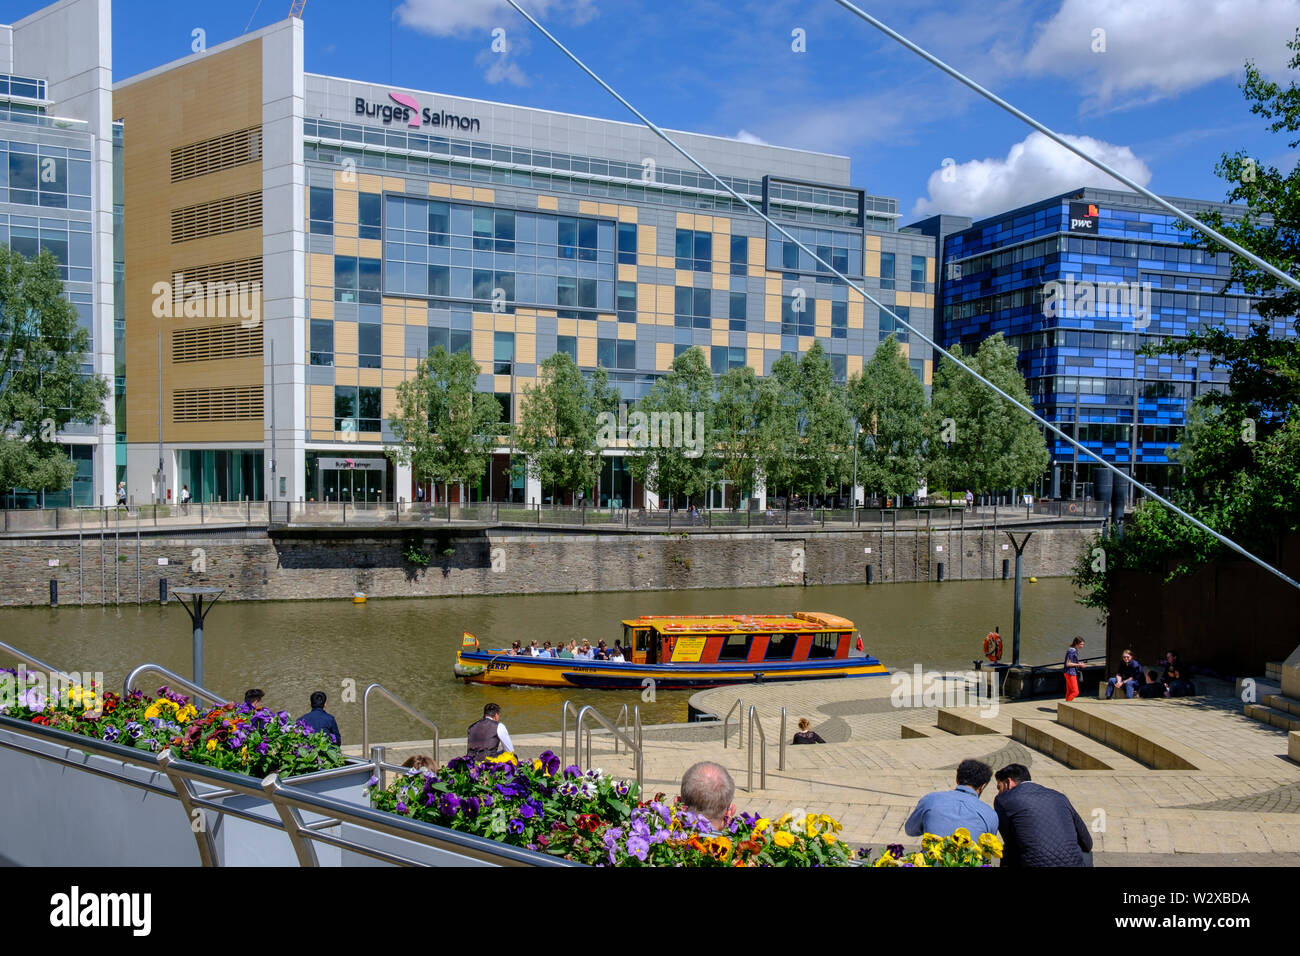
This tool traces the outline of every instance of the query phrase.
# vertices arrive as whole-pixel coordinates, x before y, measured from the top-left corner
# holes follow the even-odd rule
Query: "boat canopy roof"
[[[791,614],[649,615],[624,620],[623,624],[630,627],[648,627],[665,634],[700,633],[770,633],[776,631],[803,632],[853,630],[854,624],[846,618],[822,612],[795,612]]]

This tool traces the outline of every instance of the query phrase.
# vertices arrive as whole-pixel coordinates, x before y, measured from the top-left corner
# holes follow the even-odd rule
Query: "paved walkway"
[[[682,772],[697,760],[714,760],[728,768],[738,785],[737,806],[771,815],[802,809],[830,813],[844,824],[844,838],[855,844],[916,846],[919,841],[903,834],[903,824],[921,794],[953,786],[957,762],[972,756],[997,768],[1016,761],[1030,767],[1034,781],[1064,792],[1093,830],[1097,865],[1294,865],[1300,862],[1300,766],[1286,759],[1286,733],[1244,717],[1241,702],[1230,696],[1080,703],[1174,741],[1193,757],[1198,770],[1155,770],[1120,760],[1127,770],[1076,770],[1011,738],[1012,718],[1055,721],[1057,701],[1002,702],[995,707],[966,706],[961,713],[981,717],[995,732],[958,736],[936,728],[939,700],[919,698],[917,707],[900,706],[891,680],[870,678],[721,688],[698,693],[691,701],[698,710],[724,715],[738,697],[745,713],[754,704],[767,736],[767,785],[760,789],[760,748],[755,740],[752,793],[745,792],[749,782],[749,735],[740,747],[733,715],[725,749],[721,724],[676,725],[645,729],[645,793],[675,794]],[[780,708],[788,712],[787,738],[804,715],[828,744],[785,748],[785,769],[779,769]],[[610,736],[602,733],[592,737],[592,763],[607,772],[631,776],[634,764],[626,751],[615,754]],[[560,749],[559,734],[515,736],[521,756]],[[427,751],[428,744],[391,744],[389,759],[399,762],[412,752]],[[967,704],[967,688],[950,681],[946,699]],[[903,724],[933,736],[902,740]],[[463,741],[444,741],[443,756],[460,751]],[[991,785],[983,795],[990,805],[996,792]]]

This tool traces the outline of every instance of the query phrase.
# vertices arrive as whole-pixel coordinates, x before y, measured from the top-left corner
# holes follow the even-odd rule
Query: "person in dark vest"
[[[505,725],[500,722],[500,706],[494,702],[484,706],[484,717],[469,726],[467,733],[467,757],[475,762],[507,752],[513,752],[513,745]]]
[[[334,743],[341,745],[341,736],[335,718],[323,709],[326,702],[326,693],[319,691],[311,693],[310,700],[311,711],[299,718],[298,722],[308,727],[311,732],[323,731],[332,737]]]

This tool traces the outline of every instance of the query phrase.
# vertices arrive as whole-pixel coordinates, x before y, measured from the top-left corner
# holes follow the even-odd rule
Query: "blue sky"
[[[525,0],[556,35],[657,123],[663,126],[849,155],[855,186],[899,199],[903,220],[940,210],[980,216],[1087,182],[1105,186],[1110,180],[1032,136],[1029,128],[964,88],[830,0]],[[882,20],[1061,133],[1091,138],[1090,147],[1160,194],[1221,199],[1227,187],[1212,171],[1221,153],[1245,150],[1262,162],[1289,168],[1296,161],[1284,135],[1267,133],[1264,120],[1251,115],[1237,85],[1249,58],[1275,78],[1288,82],[1286,42],[1300,26],[1300,0],[897,0],[886,5],[861,3]],[[309,0],[304,14],[307,70],[395,85],[620,119],[632,117],[500,0]],[[287,15],[289,0],[190,3],[120,0],[114,5],[114,73],[121,78],[189,53],[193,28],[203,28],[209,47]],[[35,8],[30,4],[0,0],[0,18],[9,23]],[[506,53],[491,50],[496,28],[505,30]],[[803,51],[794,50],[796,29],[803,31]]]

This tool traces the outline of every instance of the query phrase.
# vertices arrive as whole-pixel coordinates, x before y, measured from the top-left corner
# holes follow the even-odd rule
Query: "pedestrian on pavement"
[[[916,837],[928,833],[944,837],[950,836],[959,828],[966,828],[972,839],[977,840],[984,833],[996,834],[999,824],[998,814],[980,799],[982,794],[992,776],[992,769],[986,764],[976,759],[965,759],[959,765],[956,772],[956,790],[929,793],[923,796],[905,823],[905,834]]]
[[[1072,701],[1080,695],[1079,680],[1083,672],[1079,657],[1078,650],[1085,644],[1085,640],[1080,636],[1076,636],[1072,641],[1066,653],[1064,673],[1066,689],[1066,702]]]
[[[1086,826],[1065,795],[1032,782],[1028,768],[1019,764],[1010,764],[996,772],[998,794],[993,803],[1004,846],[1001,866],[1006,867],[1082,867],[1091,865],[1092,838]]]

